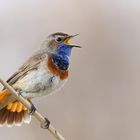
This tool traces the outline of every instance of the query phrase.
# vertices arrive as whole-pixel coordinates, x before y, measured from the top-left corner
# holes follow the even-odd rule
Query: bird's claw
[[[18,96],[22,96],[22,91],[18,91]]]
[[[46,129],[48,129],[50,125],[50,121],[46,118],[45,119],[44,117],[45,121],[42,125],[41,123],[41,128]]]
[[[32,115],[36,110],[35,106],[31,103],[31,109],[29,110],[29,114]]]

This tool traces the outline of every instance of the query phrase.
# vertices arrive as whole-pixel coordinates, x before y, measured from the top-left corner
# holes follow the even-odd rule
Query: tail
[[[9,127],[14,126],[12,125],[21,126],[21,125],[23,122],[26,123],[30,123],[31,119],[31,116],[28,114],[28,110],[27,109],[23,104],[16,100],[12,100],[15,98],[11,98],[11,97],[7,90],[4,90],[0,92],[0,126],[3,126],[5,124]]]

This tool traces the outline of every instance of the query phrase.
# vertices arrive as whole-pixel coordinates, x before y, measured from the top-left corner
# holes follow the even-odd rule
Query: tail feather
[[[23,123],[22,122],[26,123],[30,123],[31,119],[31,117],[28,113],[28,111],[26,107],[21,103],[18,101],[7,102],[9,103],[7,104],[4,102],[8,100],[6,98],[10,97],[9,96],[6,90],[1,92],[0,93],[0,126],[4,126],[2,125],[7,124],[8,127],[10,127],[14,125],[19,126]],[[9,99],[8,101],[10,101]]]
[[[23,123],[27,123],[29,124],[31,120],[31,116],[29,115],[27,110],[23,110],[20,112],[14,111],[16,112],[12,112],[5,107],[6,108],[1,109],[0,112],[0,126],[3,126],[5,124],[9,127],[14,126],[12,125],[21,126],[22,123],[25,122]]]
[[[6,106],[7,106],[8,103],[15,101],[15,97],[14,99],[13,96],[10,94],[9,93],[7,89],[6,89],[2,91],[0,91],[0,110]]]
[[[0,112],[0,123],[1,125],[4,124],[8,116],[8,114],[9,112],[4,109],[3,108]]]
[[[24,114],[24,112],[19,112],[21,113],[17,112],[16,111],[15,118],[15,125],[20,126],[21,125]]]
[[[10,112],[7,117],[6,119],[7,121],[7,125],[11,126],[14,122],[15,113],[14,112]]]

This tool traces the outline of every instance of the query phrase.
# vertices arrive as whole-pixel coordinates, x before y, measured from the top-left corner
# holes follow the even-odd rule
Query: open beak
[[[74,34],[76,35],[71,35],[67,36],[64,42],[66,44],[70,46],[70,47],[83,48],[81,46],[75,45],[71,45],[69,44],[69,40],[70,40],[74,37],[80,35],[78,34]]]

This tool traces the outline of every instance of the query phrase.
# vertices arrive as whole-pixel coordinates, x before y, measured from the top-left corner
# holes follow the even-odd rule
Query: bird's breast
[[[62,80],[58,75],[55,75],[52,73],[46,68],[42,65],[40,65],[38,69],[30,72],[24,77],[17,82],[14,86],[14,88],[19,89],[23,92],[23,96],[26,98],[34,98],[34,97],[46,95],[51,93],[61,88],[67,80],[65,79]]]
[[[47,67],[50,72],[55,75],[60,77],[61,80],[64,80],[68,78],[68,74],[69,74],[68,70],[62,70],[58,68],[60,67],[57,67],[54,63],[52,58],[50,57],[48,57],[47,63]]]

